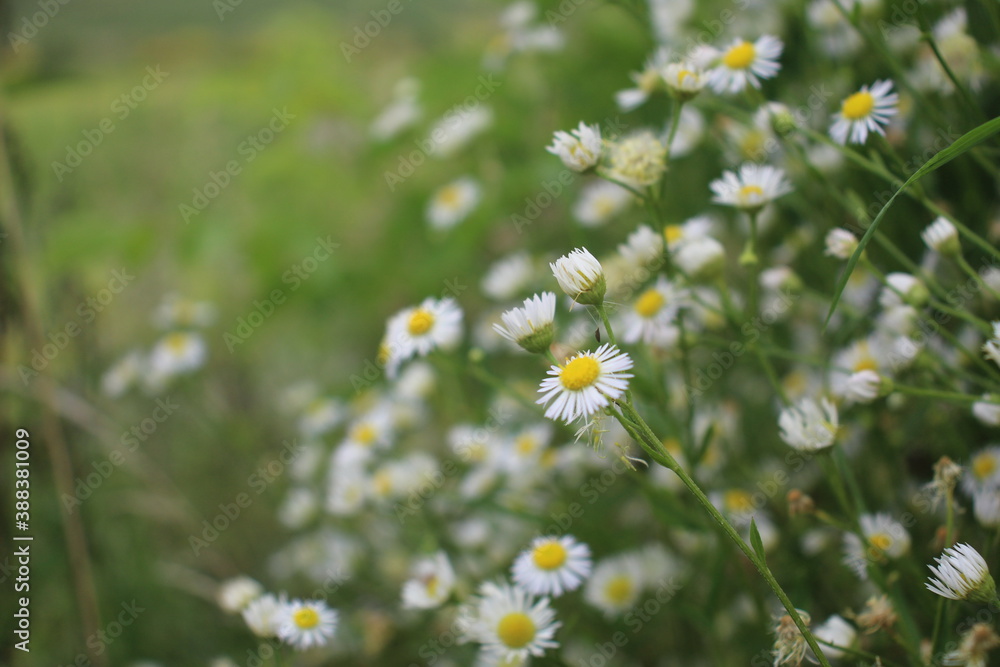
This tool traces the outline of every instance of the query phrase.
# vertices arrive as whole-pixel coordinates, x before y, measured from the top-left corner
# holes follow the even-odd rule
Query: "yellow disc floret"
[[[665,304],[665,299],[659,290],[652,288],[643,293],[636,302],[634,307],[636,312],[641,316],[645,318],[650,318],[657,314]]]
[[[723,58],[723,64],[730,69],[746,69],[754,62],[756,54],[754,45],[745,41],[730,48]]]
[[[434,315],[425,309],[417,309],[411,315],[408,322],[408,330],[410,334],[415,336],[427,333],[433,327],[435,320]]]
[[[841,111],[842,116],[850,121],[859,120],[867,117],[874,107],[875,101],[871,93],[865,91],[861,91],[853,94],[844,100]]]
[[[522,648],[531,642],[534,638],[536,630],[534,622],[528,615],[522,612],[513,612],[504,616],[499,622],[496,629],[497,635],[501,642],[511,648]]]
[[[566,560],[568,555],[564,546],[557,541],[549,541],[541,544],[534,548],[532,554],[532,558],[535,565],[541,569],[546,570],[552,570],[557,569],[563,565]]]
[[[625,603],[631,598],[633,590],[633,583],[632,578],[626,575],[620,575],[610,579],[605,586],[605,593],[608,599],[614,603],[620,605]]]
[[[294,612],[293,617],[293,621],[298,628],[305,629],[310,629],[316,627],[320,620],[319,615],[313,608],[303,608]]]
[[[577,391],[592,385],[598,377],[600,372],[600,367],[597,361],[588,356],[581,356],[571,361],[563,367],[562,371],[559,377],[562,384],[566,389],[573,391]]]

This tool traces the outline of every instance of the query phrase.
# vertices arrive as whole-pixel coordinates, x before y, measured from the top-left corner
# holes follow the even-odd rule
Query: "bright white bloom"
[[[662,70],[662,78],[671,94],[682,100],[689,100],[696,96],[702,90],[706,83],[706,78],[700,70],[692,63],[671,63]]]
[[[720,54],[718,65],[707,73],[707,84],[717,93],[737,93],[744,90],[748,84],[755,88],[761,88],[760,80],[773,78],[777,74],[781,67],[778,61],[783,49],[783,43],[778,38],[765,34],[753,43],[738,39]]]
[[[598,305],[602,303],[606,290],[606,279],[600,263],[589,251],[583,248],[578,248],[560,258],[554,263],[550,263],[550,267],[561,289],[576,302],[591,305]]]
[[[843,260],[847,260],[853,255],[859,244],[858,240],[852,233],[845,229],[839,228],[834,228],[828,232],[825,238],[825,254]]]
[[[937,566],[928,565],[934,576],[925,584],[928,590],[948,599],[959,600],[965,599],[982,602],[994,602],[996,598],[995,584],[985,560],[974,548],[967,544],[959,544],[945,549],[941,557],[935,559]]]
[[[715,239],[707,235],[692,239],[681,244],[677,249],[674,256],[675,264],[694,282],[710,282],[721,275],[724,268],[726,259],[724,246]]]
[[[690,105],[685,105],[682,109],[676,133],[670,146],[670,155],[673,160],[690,154],[696,148],[703,138],[706,124],[703,114]],[[669,123],[665,128],[663,133],[664,143],[669,136]]]
[[[666,169],[666,161],[667,149],[661,140],[650,131],[640,131],[612,144],[609,150],[610,176],[616,180],[636,188],[651,186],[659,182]]]
[[[983,345],[982,349],[987,357],[1000,366],[1000,321],[992,321],[993,331],[993,337]]]
[[[814,636],[818,639],[840,647],[852,648],[857,636],[857,629],[839,615],[833,615],[820,625],[813,629]],[[821,644],[820,648],[824,655],[831,659],[838,659],[844,656],[845,651]]]
[[[664,249],[664,238],[647,225],[641,225],[627,237],[626,243],[618,245],[618,250],[625,260],[635,267],[647,267],[661,261]]]
[[[501,316],[504,325],[494,324],[493,328],[500,335],[532,353],[541,353],[548,349],[554,337],[554,322],[556,298],[553,292],[543,292],[524,301],[524,306],[505,311]]]
[[[837,143],[844,144],[848,143],[865,144],[870,131],[884,136],[884,127],[896,113],[899,97],[897,93],[891,92],[893,84],[892,80],[880,80],[869,86],[864,86],[857,92],[849,96],[843,101],[840,111],[833,116],[834,122],[830,129],[830,135]]]
[[[792,191],[791,185],[786,181],[783,170],[769,165],[761,165],[754,163],[746,163],[741,166],[738,174],[732,171],[725,171],[721,179],[717,179],[709,185],[714,194],[713,201],[749,211],[755,211],[777,198]]]
[[[579,587],[591,571],[590,549],[587,545],[576,541],[574,537],[566,535],[558,538],[550,537],[539,537],[532,542],[531,546],[517,557],[512,567],[512,577],[515,583],[527,592],[536,595],[549,595],[556,597]]]
[[[596,227],[604,224],[627,208],[634,198],[633,194],[624,188],[612,182],[601,180],[597,180],[585,186],[572,210],[573,217],[584,227]]]
[[[149,362],[149,369],[152,376],[160,380],[164,380],[179,374],[186,373],[196,370],[204,364],[207,354],[207,349],[203,339],[197,334],[178,331],[169,334],[159,341],[150,353]]]
[[[663,230],[663,235],[669,250],[674,251],[682,244],[691,240],[709,235],[714,225],[713,219],[706,215],[692,217],[681,224],[674,224],[666,225]]]
[[[446,554],[442,552],[438,552],[432,557],[419,560],[413,567],[413,578],[404,583],[402,591],[402,604],[404,608],[415,609],[428,609],[438,607],[448,599],[455,585],[456,580],[454,571]]]
[[[843,387],[843,396],[848,402],[855,403],[869,403],[878,398],[882,383],[882,378],[875,370],[862,370],[847,377]]]
[[[468,217],[478,204],[481,198],[481,188],[475,180],[467,176],[458,179],[437,190],[432,197],[427,208],[427,218],[432,228],[440,230],[449,229]]]
[[[813,398],[804,398],[796,406],[785,408],[780,414],[778,423],[781,430],[780,436],[790,446],[801,451],[816,451],[830,446],[835,442],[838,426],[838,413],[835,405],[824,397],[817,403]]]
[[[549,377],[541,382],[539,392],[544,395],[535,403],[544,405],[550,403],[545,412],[546,419],[562,420],[567,424],[581,417],[589,417],[623,396],[628,387],[628,380],[633,374],[623,372],[633,367],[632,359],[616,347],[606,343],[593,352],[580,352],[562,366],[552,366],[548,372]]]
[[[240,576],[221,583],[216,595],[217,602],[224,611],[231,613],[239,613],[251,602],[262,595],[264,591],[263,586],[258,582],[250,577]]]
[[[265,594],[251,601],[242,611],[242,615],[248,627],[256,636],[264,638],[275,637],[277,633],[277,620],[280,612],[287,603],[283,594],[280,599],[272,594]]]
[[[981,401],[974,403],[971,410],[974,417],[982,423],[989,426],[1000,426],[1000,403],[994,402],[995,396],[988,394],[984,394]]]
[[[308,488],[298,487],[290,489],[278,511],[278,518],[282,524],[291,529],[301,528],[315,516],[319,506],[316,496],[312,490]]]
[[[338,616],[337,612],[331,609],[321,600],[309,601],[293,600],[281,608],[276,619],[277,627],[277,636],[283,641],[298,650],[302,650],[325,645],[333,635],[337,626]]]
[[[343,421],[345,414],[345,407],[337,399],[316,397],[312,399],[303,409],[298,421],[299,432],[306,437],[316,437],[331,430]]]
[[[395,353],[402,361],[416,355],[425,356],[436,348],[450,349],[457,345],[461,337],[462,310],[452,298],[441,299],[427,298],[418,306],[405,309],[392,317],[387,326],[387,343],[390,349],[395,348]]]
[[[558,131],[554,134],[553,144],[546,148],[547,151],[559,157],[567,168],[579,172],[586,171],[596,166],[600,160],[602,149],[601,131],[598,125],[588,125],[581,121],[577,129],[570,132]]]
[[[639,342],[662,348],[672,347],[678,341],[680,333],[675,323],[678,310],[686,302],[687,296],[685,292],[679,290],[661,275],[655,284],[641,293],[631,306],[621,316],[623,327],[622,338],[624,342],[632,344]]]
[[[862,581],[867,579],[867,566],[869,562],[883,562],[886,558],[897,559],[910,551],[911,539],[905,527],[886,513],[861,515],[859,521],[864,540],[854,533],[849,533],[844,536],[844,561]]]
[[[919,307],[925,304],[929,295],[928,290],[919,279],[907,273],[893,272],[886,275],[887,284],[880,293],[879,302],[882,307],[887,309],[904,305],[909,305]]]
[[[588,603],[604,612],[607,617],[615,617],[631,609],[637,602],[643,586],[642,563],[634,554],[626,554],[603,560],[596,565],[585,587],[584,598]]]
[[[358,416],[347,426],[345,436],[342,442],[342,447],[365,450],[382,449],[388,446],[391,442],[394,431],[391,413],[387,403],[382,403],[374,406],[364,414]]]
[[[961,252],[961,248],[957,230],[951,222],[942,216],[937,218],[926,228],[921,233],[921,238],[929,248],[947,256],[955,256]]]
[[[492,664],[503,665],[520,665],[530,656],[541,657],[546,650],[559,647],[553,637],[561,623],[555,621],[555,612],[549,607],[549,599],[544,597],[535,602],[535,597],[521,589],[505,583],[484,583],[472,607],[465,609],[462,617],[466,638],[481,644]]]
[[[505,301],[513,298],[528,286],[533,277],[535,267],[530,255],[525,252],[517,252],[499,260],[490,266],[481,282],[481,287],[485,295],[496,301]]]

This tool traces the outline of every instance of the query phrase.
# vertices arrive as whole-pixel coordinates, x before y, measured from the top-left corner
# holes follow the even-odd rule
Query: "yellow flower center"
[[[665,299],[661,293],[655,288],[651,288],[644,292],[637,301],[634,307],[636,312],[641,316],[645,318],[650,318],[658,313],[665,303]]]
[[[893,541],[891,537],[883,533],[879,533],[872,535],[869,539],[869,541],[874,548],[883,552],[887,550],[891,547]]]
[[[679,225],[667,225],[664,229],[664,237],[668,244],[672,244],[683,239],[684,233],[683,227]]]
[[[437,576],[432,574],[426,578],[424,582],[426,591],[428,595],[432,597],[436,597],[439,583],[439,580]]]
[[[581,356],[571,361],[564,367],[559,377],[562,384],[566,389],[573,391],[578,391],[584,388],[591,386],[598,377],[600,372],[600,367],[596,360],[588,356]]]
[[[749,492],[737,489],[726,491],[724,498],[724,503],[726,508],[731,511],[742,512],[753,510],[753,504]]]
[[[534,564],[541,569],[546,570],[552,570],[557,569],[565,563],[568,554],[562,544],[556,541],[546,542],[534,548],[532,556]]]
[[[537,441],[532,437],[528,435],[522,435],[516,439],[515,447],[518,454],[525,455],[531,454],[537,447]]]
[[[188,337],[182,333],[172,333],[166,339],[166,345],[172,353],[178,354],[184,351],[188,343]]]
[[[298,628],[305,629],[310,629],[315,627],[319,624],[320,620],[319,614],[312,608],[302,608],[293,613],[293,621]]]
[[[614,603],[620,605],[626,603],[631,597],[633,590],[633,583],[631,578],[626,575],[619,575],[610,579],[606,585],[605,589],[605,593],[608,599]]]
[[[496,630],[498,638],[508,647],[517,649],[526,646],[534,638],[536,629],[533,621],[528,615],[522,612],[513,612],[504,616],[498,623]]]
[[[461,203],[461,189],[456,185],[449,185],[441,190],[438,196],[438,200],[440,204],[448,208],[455,208]]]
[[[862,119],[868,116],[873,109],[875,101],[873,96],[868,91],[861,91],[853,94],[844,100],[841,111],[842,116],[847,119],[852,121]]]
[[[609,197],[600,197],[594,203],[594,208],[599,217],[603,218],[609,216],[614,212],[615,204],[613,200]]]
[[[697,84],[698,80],[698,75],[694,72],[684,69],[680,69],[677,74],[677,87],[683,87],[685,79],[689,77],[693,79],[694,83]]]
[[[740,201],[745,202],[751,201],[752,198],[763,197],[764,193],[762,188],[757,185],[752,184],[746,185],[740,188],[738,195]]]
[[[745,41],[730,48],[723,58],[723,64],[730,69],[746,69],[753,63],[756,55],[754,45]]]
[[[375,439],[377,434],[376,429],[369,424],[365,423],[357,427],[354,434],[354,439],[358,441],[361,444],[366,446],[372,444]]]
[[[856,373],[866,370],[876,371],[878,367],[876,361],[867,357],[859,360],[855,363],[852,370]]]
[[[980,480],[984,479],[993,474],[997,467],[997,463],[994,457],[990,454],[982,454],[974,458],[972,465],[972,470],[975,477]]]
[[[410,317],[408,324],[408,330],[410,334],[415,336],[424,334],[431,329],[435,321],[433,314],[424,309],[416,309]]]

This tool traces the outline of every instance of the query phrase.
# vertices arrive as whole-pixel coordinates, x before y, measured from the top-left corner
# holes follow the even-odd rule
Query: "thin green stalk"
[[[954,259],[963,272],[978,284],[983,286],[992,296],[996,300],[1000,301],[1000,294],[986,283],[970,264],[966,260],[960,252]]]
[[[892,387],[893,391],[903,394],[928,398],[952,402],[966,405],[986,401],[980,396],[954,392],[950,392],[898,384],[894,383]]]

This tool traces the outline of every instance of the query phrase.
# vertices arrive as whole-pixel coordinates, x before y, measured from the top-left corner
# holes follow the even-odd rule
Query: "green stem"
[[[1000,301],[1000,294],[986,283],[975,270],[965,259],[963,255],[960,252],[954,259],[964,273],[970,277],[978,285],[982,285],[992,296],[996,300]]]
[[[978,402],[990,402],[980,396],[954,392],[950,392],[905,385],[893,384],[893,391],[903,394],[947,401],[966,405]]]

